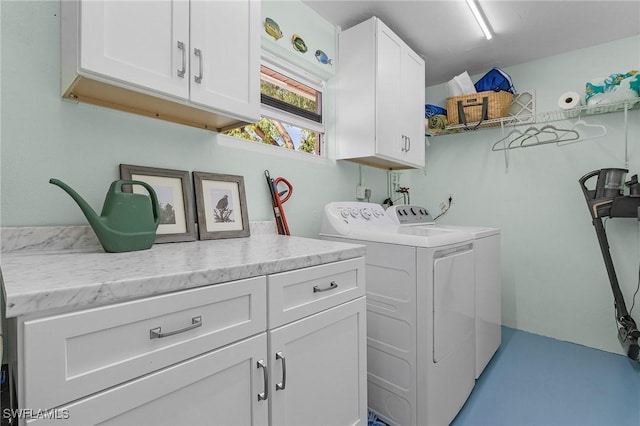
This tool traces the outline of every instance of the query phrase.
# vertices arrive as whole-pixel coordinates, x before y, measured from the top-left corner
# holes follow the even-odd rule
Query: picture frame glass
[[[172,177],[154,176],[132,173],[131,179],[143,181],[151,185],[155,191],[157,195],[160,212],[160,223],[156,232],[158,234],[174,234],[185,233],[188,231],[186,225],[187,221],[185,209],[183,203],[184,197],[181,179]],[[141,185],[133,185],[133,192],[148,195],[147,191]]]
[[[207,231],[238,231],[243,230],[245,226],[242,215],[241,208],[239,187],[237,182],[202,180],[202,194]]]

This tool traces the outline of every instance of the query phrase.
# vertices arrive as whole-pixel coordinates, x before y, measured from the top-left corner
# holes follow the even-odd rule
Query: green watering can
[[[155,240],[160,218],[157,196],[153,188],[145,182],[132,180],[117,180],[112,183],[107,193],[101,215],[99,216],[78,193],[60,180],[52,178],[49,182],[61,188],[68,193],[79,206],[97,236],[99,241],[106,252],[124,252],[147,249],[151,247]],[[142,185],[149,193],[151,197],[141,194],[122,192],[122,185]]]

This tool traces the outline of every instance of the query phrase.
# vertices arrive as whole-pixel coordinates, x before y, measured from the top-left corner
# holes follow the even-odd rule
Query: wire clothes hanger
[[[579,118],[574,125],[568,129],[559,128],[553,125],[548,124],[540,128],[532,126],[523,131],[515,129],[510,132],[504,137],[494,143],[492,147],[492,151],[498,151],[542,145],[554,143],[560,146],[580,142],[605,136],[607,133],[606,127],[602,125],[589,124]],[[598,133],[584,137],[575,129],[580,127],[600,129]],[[505,142],[515,135],[507,145]],[[502,147],[497,146],[502,143]]]
[[[603,137],[607,135],[607,130],[604,125],[594,124],[590,124],[579,118],[574,124],[571,129],[576,131],[576,128],[589,129],[595,129],[599,130],[599,132],[586,136],[582,136],[579,140],[571,141],[559,141],[558,146],[568,145],[569,144],[598,138]]]
[[[520,142],[520,147],[525,147],[529,146],[542,145],[551,143],[570,142],[579,140],[581,135],[575,129],[564,129],[558,128],[552,125],[548,124],[539,129],[538,133],[532,136],[527,137]],[[536,137],[536,141],[532,143],[525,143],[529,138]],[[540,138],[539,135],[551,135],[551,138]]]

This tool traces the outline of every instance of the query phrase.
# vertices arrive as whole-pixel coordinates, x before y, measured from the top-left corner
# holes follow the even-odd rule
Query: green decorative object
[[[272,19],[268,17],[265,20],[265,29],[266,33],[270,35],[272,37],[277,41],[278,39],[282,38],[282,32],[277,22]]]
[[[119,180],[112,183],[106,196],[101,215],[97,214],[79,194],[60,180],[52,178],[49,182],[61,188],[69,194],[81,209],[97,236],[99,241],[106,252],[126,252],[147,249],[152,246],[156,238],[156,231],[160,220],[157,196],[153,188],[145,182],[132,180]],[[148,191],[150,195],[122,192],[122,185],[141,185]]]
[[[308,49],[307,48],[306,44],[302,38],[298,35],[297,34],[293,34],[291,41],[294,49],[299,52],[304,53],[306,53]]]

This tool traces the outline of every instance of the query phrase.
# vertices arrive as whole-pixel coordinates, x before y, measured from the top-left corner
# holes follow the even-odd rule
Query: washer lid
[[[469,233],[473,234],[475,238],[482,238],[494,235],[500,235],[502,231],[498,228],[494,228],[473,226],[446,225],[442,225],[438,224],[437,226],[443,229],[450,229],[456,231],[460,231]]]
[[[474,238],[472,234],[450,229],[442,229],[438,227],[426,226],[399,225],[392,220],[379,205],[371,203],[347,202],[333,202],[325,206],[320,235],[353,239],[363,241],[368,241],[420,247],[438,247],[447,245],[472,241]]]
[[[344,233],[334,234],[320,232],[320,235],[353,239],[356,240],[385,243],[418,247],[437,247],[473,241],[474,238],[472,234],[452,230],[430,229],[424,229],[409,227],[398,227],[392,231],[388,230],[378,230],[370,229],[366,230],[358,229],[347,229]]]

